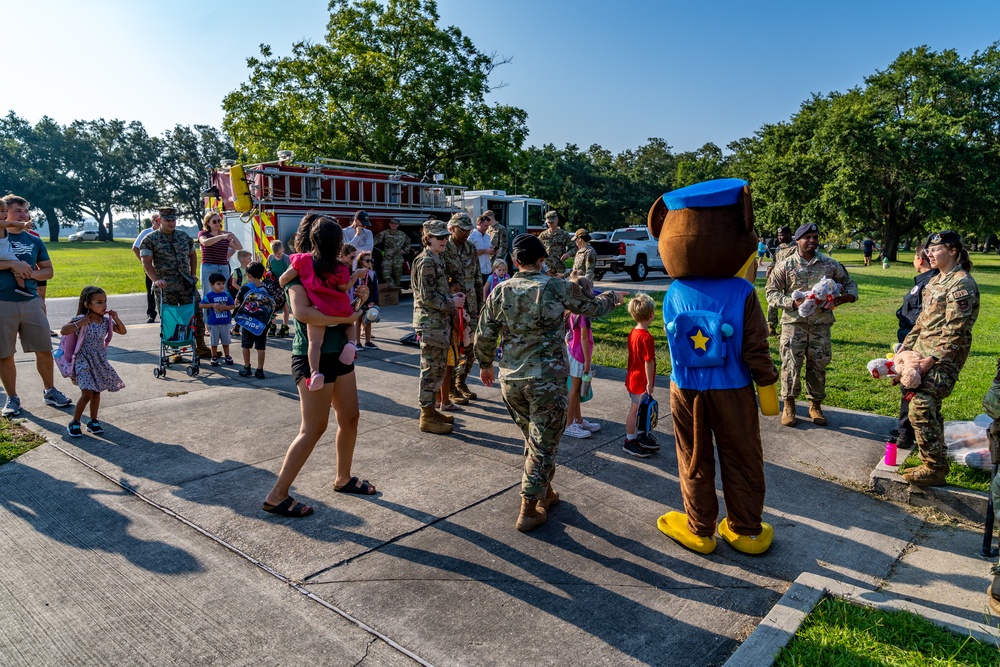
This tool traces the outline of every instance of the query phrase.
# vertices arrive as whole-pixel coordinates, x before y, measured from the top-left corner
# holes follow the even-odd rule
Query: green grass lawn
[[[109,294],[140,293],[146,291],[141,265],[132,252],[132,239],[121,239],[111,242],[91,242],[73,243],[64,241],[47,245],[55,275],[48,285],[46,297],[59,297],[78,296],[83,288],[89,285],[99,286]]]
[[[25,452],[38,446],[44,442],[41,437],[15,422],[5,419],[0,419],[0,465],[8,462]]]
[[[825,598],[811,612],[792,640],[776,657],[774,664],[781,667],[868,667],[872,666],[899,667],[925,667],[994,666],[1000,664],[1000,655],[995,647],[952,633],[908,612],[885,612],[862,607],[837,599]]]
[[[914,272],[910,264],[900,262],[886,270],[875,264],[864,268],[860,251],[837,250],[835,257],[847,267],[859,287],[859,301],[836,309],[837,322],[833,327],[833,359],[827,370],[827,405],[891,416],[898,415],[899,390],[886,381],[875,381],[866,371],[868,360],[885,355],[896,341],[897,320],[895,314],[908,290],[912,288]],[[995,374],[997,359],[1000,355],[1000,255],[973,254],[973,276],[978,282],[981,293],[980,315],[973,331],[973,348],[954,391],[944,403],[945,420],[970,420],[982,412],[981,401]],[[594,324],[595,364],[624,368],[627,362],[626,338],[633,322],[623,307]],[[662,292],[649,292],[659,307],[652,331],[657,343],[657,368],[660,375],[669,375],[670,362],[661,316]],[[779,359],[776,336],[769,339],[773,359],[778,366]],[[757,289],[762,305],[766,308],[763,282],[758,280]]]

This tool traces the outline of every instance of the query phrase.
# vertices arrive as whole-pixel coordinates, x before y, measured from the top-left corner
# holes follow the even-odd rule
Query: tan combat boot
[[[545,509],[541,505],[541,501],[521,497],[522,501],[520,513],[515,526],[518,531],[523,532],[528,532],[544,524],[547,519],[547,514]]]
[[[784,407],[781,418],[782,425],[792,427],[796,426],[797,422],[796,415],[796,404],[794,400],[790,399],[786,399],[784,403]]]
[[[809,415],[814,424],[821,426],[826,426],[828,422],[827,419],[823,413],[821,407],[821,403],[818,401],[811,401],[809,411]]]
[[[550,484],[547,490],[545,498],[538,501],[538,506],[548,512],[550,508],[559,503],[560,497],[558,493]]]
[[[468,400],[478,400],[478,395],[469,389],[465,380],[460,378],[455,384],[455,388],[462,397]]]
[[[450,385],[449,399],[456,404],[465,406],[469,404],[469,399],[465,396],[463,394],[459,388],[457,381],[453,378]]]
[[[448,424],[454,424],[454,417],[450,415],[447,415],[439,410],[435,405],[434,410],[435,417],[441,421]]]
[[[452,432],[453,425],[440,420],[432,404],[431,406],[421,407],[421,413],[419,423],[419,430],[425,432],[437,434],[448,434]]]
[[[772,324],[768,323],[768,336],[777,336],[779,332],[778,331],[776,327]]]
[[[924,464],[912,469],[902,476],[905,481],[918,487],[941,486],[945,485],[945,480],[947,472],[946,468],[933,469]]]

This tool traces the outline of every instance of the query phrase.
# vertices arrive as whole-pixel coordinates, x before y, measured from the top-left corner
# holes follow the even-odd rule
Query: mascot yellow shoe
[[[693,551],[706,555],[712,553],[716,547],[716,539],[714,535],[706,537],[698,536],[692,533],[688,527],[686,514],[677,512],[669,512],[658,518],[657,524],[660,531],[681,545]]]
[[[762,532],[755,536],[748,536],[735,533],[728,524],[728,518],[723,518],[718,527],[718,532],[729,545],[738,551],[749,554],[756,555],[766,552],[771,546],[774,534],[773,527],[769,524],[761,522]]]

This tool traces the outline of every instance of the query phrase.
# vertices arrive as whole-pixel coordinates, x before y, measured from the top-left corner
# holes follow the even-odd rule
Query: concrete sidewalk
[[[259,509],[299,423],[298,400],[288,372],[290,339],[269,342],[266,381],[238,378],[237,367],[204,368],[195,380],[173,366],[165,380],[154,380],[158,326],[138,325],[112,342],[112,358],[128,389],[102,397],[103,437],[68,438],[66,411],[42,406],[40,384],[29,356],[17,355],[25,423],[52,441],[0,468],[0,656],[1,664],[210,663],[509,665],[529,664],[710,665],[723,663],[800,573],[811,572],[853,584],[890,590],[930,605],[946,585],[952,592],[938,604],[981,621],[989,564],[968,558],[953,529],[933,527],[907,509],[863,492],[892,419],[829,409],[830,427],[781,428],[776,418],[762,419],[768,487],[766,518],[776,529],[775,544],[762,558],[740,554],[723,543],[708,557],[686,551],[659,533],[654,522],[665,511],[682,509],[669,415],[661,398],[660,454],[643,462],[623,453],[623,372],[603,368],[584,413],[605,423],[591,439],[562,441],[555,483],[564,497],[545,526],[525,536],[514,530],[523,446],[496,389],[474,386],[482,398],[457,415],[457,435],[432,436],[416,430],[417,350],[394,343],[405,332],[411,304],[385,309],[376,330],[381,351],[363,353],[357,368],[362,417],[353,472],[379,487],[370,499],[333,493],[333,426],[300,475],[292,494],[316,508],[315,516],[299,520],[274,517]],[[56,384],[76,399],[65,380]]]

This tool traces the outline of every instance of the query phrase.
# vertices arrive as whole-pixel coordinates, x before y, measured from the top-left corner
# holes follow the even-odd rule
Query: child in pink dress
[[[336,317],[349,317],[355,310],[348,293],[363,271],[351,274],[349,267],[339,260],[343,237],[338,224],[331,219],[321,219],[314,224],[310,231],[311,253],[296,253],[289,256],[292,265],[280,278],[280,283],[283,287],[296,278],[300,280],[312,305],[324,315]],[[317,325],[307,325],[308,349],[308,361],[312,371],[307,383],[308,390],[317,391],[323,387],[325,377],[318,370],[326,327]],[[356,356],[356,346],[348,341],[340,356],[341,363],[352,364]]]

